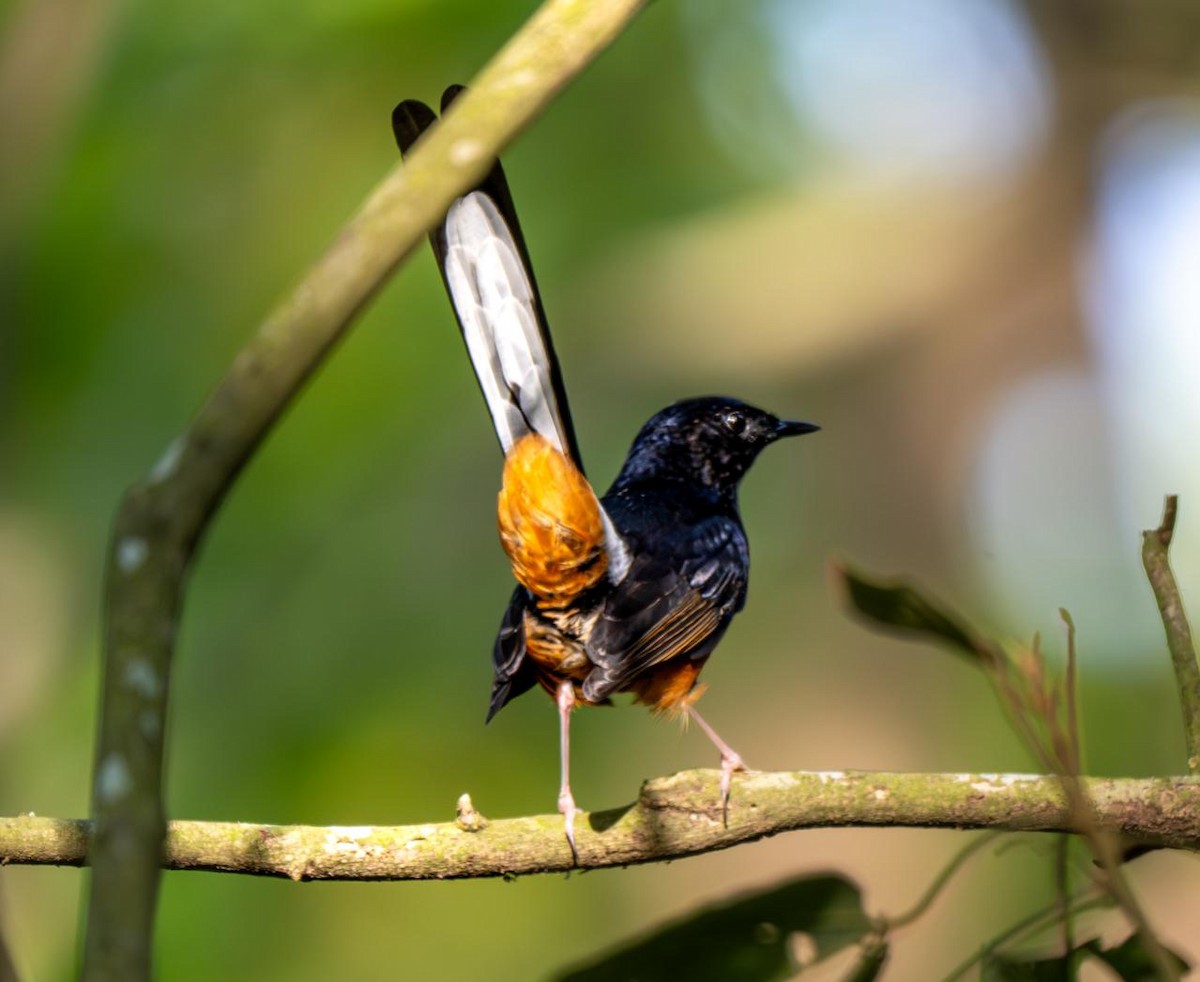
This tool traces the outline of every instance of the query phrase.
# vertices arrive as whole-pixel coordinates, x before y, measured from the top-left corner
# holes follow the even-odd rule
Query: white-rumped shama
[[[613,485],[599,500],[584,474],[559,368],[529,258],[503,171],[497,161],[479,187],[456,200],[429,237],[505,457],[498,512],[501,540],[518,582],[495,641],[489,720],[512,699],[538,684],[556,699],[560,718],[562,784],[558,802],[573,855],[575,805],[569,786],[569,717],[575,706],[609,703],[611,695],[628,691],[654,711],[686,712],[720,750],[722,807],[728,808],[731,774],[745,765],[695,710],[698,674],[746,598],[750,553],[736,503],[739,482],[761,450],[779,438],[814,432],[814,424],[783,420],[735,399],[710,396],[680,401],[651,417],[637,436]],[[393,111],[393,130],[405,155],[437,117],[425,103],[406,99]],[[442,97],[443,112],[462,89],[454,85]]]

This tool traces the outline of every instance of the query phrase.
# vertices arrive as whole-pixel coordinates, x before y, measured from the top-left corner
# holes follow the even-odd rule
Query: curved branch
[[[150,940],[166,821],[162,800],[163,736],[172,655],[188,567],[209,520],[261,440],[360,309],[457,196],[483,176],[492,160],[572,78],[612,42],[646,0],[549,0],[476,79],[409,159],[380,184],[324,255],[239,354],[226,377],[155,468],[124,496],[116,517],[106,572],[104,678],[91,807],[95,826],[83,974],[86,979],[141,979],[150,975]]]
[[[1178,503],[1177,495],[1168,495],[1165,500],[1162,522],[1158,528],[1143,532],[1142,561],[1159,608],[1175,673],[1181,701],[1187,742],[1189,770],[1193,773],[1200,773],[1200,669],[1181,595],[1169,562],[1168,552],[1174,533]]]
[[[853,826],[1004,829],[1014,831],[1071,832],[1075,823],[1057,777],[1029,775],[913,774],[855,772],[752,772],[736,777],[727,826],[721,822],[719,772],[699,769],[648,781],[634,804],[585,816],[577,824],[578,866],[574,866],[559,814],[488,821],[460,800],[459,821],[409,826],[317,827],[186,821],[171,822],[161,862],[164,868],[231,872],[306,880],[409,880],[511,876],[665,861],[722,849],[795,829]],[[1200,849],[1200,780],[1175,778],[1082,779],[1099,823],[1143,845]],[[90,827],[87,821],[24,816],[0,819],[0,863],[87,865]]]

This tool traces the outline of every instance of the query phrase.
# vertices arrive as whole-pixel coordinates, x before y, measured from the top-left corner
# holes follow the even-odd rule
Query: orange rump
[[[506,457],[498,506],[498,522],[502,545],[510,559],[516,579],[534,595],[540,607],[563,607],[600,579],[607,567],[608,560],[604,548],[604,526],[598,499],[584,476],[565,455],[537,433],[520,438]]]

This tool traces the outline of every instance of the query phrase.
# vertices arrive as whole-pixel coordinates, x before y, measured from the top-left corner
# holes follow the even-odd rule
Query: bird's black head
[[[732,398],[709,396],[680,401],[658,413],[645,424],[635,440],[613,490],[648,482],[669,481],[687,482],[723,497],[735,495],[738,483],[763,448],[783,437],[815,432],[819,427],[810,423],[782,420],[767,412]]]

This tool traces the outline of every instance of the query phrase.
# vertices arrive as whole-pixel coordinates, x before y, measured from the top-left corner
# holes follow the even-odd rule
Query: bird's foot
[[[740,755],[721,739],[714,729],[708,724],[695,708],[694,704],[687,704],[687,711],[689,715],[709,738],[721,754],[721,776],[720,783],[723,823],[728,826],[728,808],[731,786],[731,779],[733,772],[747,769]]]
[[[730,749],[722,751],[720,787],[721,794],[723,823],[728,826],[728,812],[732,774],[736,771],[743,771],[747,769],[740,755]]]

